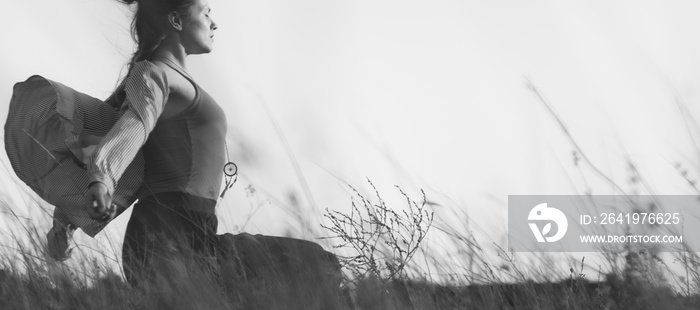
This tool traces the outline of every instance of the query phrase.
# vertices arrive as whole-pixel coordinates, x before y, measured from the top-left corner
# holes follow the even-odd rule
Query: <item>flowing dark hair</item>
[[[132,38],[137,45],[137,49],[133,54],[128,64],[126,77],[134,65],[134,64],[140,61],[149,59],[160,45],[167,35],[170,28],[168,16],[171,12],[175,12],[184,17],[187,17],[187,10],[192,6],[196,4],[196,0],[117,0],[128,5],[135,5],[134,16],[131,25],[131,34]],[[119,106],[124,99],[125,95],[123,89],[123,79],[115,91],[106,101],[113,106]]]

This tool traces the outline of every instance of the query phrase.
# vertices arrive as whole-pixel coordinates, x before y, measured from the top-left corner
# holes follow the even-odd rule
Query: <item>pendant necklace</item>
[[[224,166],[223,170],[225,175],[226,180],[226,184],[219,198],[223,198],[227,190],[233,187],[237,180],[238,174],[238,168],[236,164],[230,161],[229,156],[228,149],[226,141],[225,143],[227,162]]]
[[[236,164],[230,160],[227,143],[224,140],[226,155],[227,163],[223,167],[223,171],[226,179],[224,188],[219,198],[223,198],[228,189],[232,188],[236,182],[238,177],[238,168]],[[189,78],[192,83],[194,83],[194,79],[181,67],[171,60],[165,57],[159,56],[153,56],[154,58],[158,58],[181,70],[179,71],[188,78]]]

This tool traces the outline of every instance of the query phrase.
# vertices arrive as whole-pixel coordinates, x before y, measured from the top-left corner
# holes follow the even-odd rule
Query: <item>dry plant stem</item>
[[[614,181],[604,173],[594,164],[591,161],[573,137],[568,129],[561,119],[556,113],[551,105],[540,92],[531,80],[527,79],[526,82],[528,88],[535,94],[538,99],[544,106],[550,114],[557,122],[562,131],[581,157],[581,158],[598,176],[602,178],[617,190],[629,200],[629,198],[625,191]]]
[[[358,278],[373,276],[383,280],[392,280],[397,279],[406,274],[406,267],[420,247],[433,220],[433,213],[426,210],[426,199],[423,191],[423,202],[420,206],[415,202],[403,191],[397,187],[400,193],[407,201],[408,209],[398,213],[388,206],[382,198],[374,185],[368,180],[373,189],[378,201],[374,203],[362,195],[354,188],[350,186],[353,193],[352,207],[349,214],[327,210],[324,216],[330,220],[331,226],[321,225],[332,233],[330,238],[339,239],[343,242],[335,248],[350,248],[357,255],[345,257],[340,256],[341,264],[349,269]]]
[[[500,246],[494,243],[494,245],[497,249],[498,250],[497,255],[502,258],[506,260],[516,273],[519,281],[525,282],[528,280],[524,273],[518,268],[516,263],[515,260],[515,252],[511,255],[510,255]]]
[[[42,144],[33,136],[23,129],[24,132],[36,143],[54,160],[59,167],[62,167],[61,163],[57,160],[55,156]],[[70,180],[76,188],[79,188],[76,181],[69,175],[66,172],[66,175]]]
[[[687,105],[682,99],[680,99],[677,93],[674,96],[675,102],[678,108],[691,141],[694,147],[697,154],[700,154],[700,147],[697,142],[693,133],[700,132],[700,126],[698,126],[698,121],[694,118]]]
[[[294,168],[296,174],[307,198],[313,209],[314,213],[318,210],[317,205],[311,191],[307,181],[301,169],[297,159],[285,135],[280,126],[266,102],[260,95],[259,97],[259,101],[264,108],[266,113],[270,119],[274,127],[275,131],[279,137],[282,142],[286,152],[290,159]]]

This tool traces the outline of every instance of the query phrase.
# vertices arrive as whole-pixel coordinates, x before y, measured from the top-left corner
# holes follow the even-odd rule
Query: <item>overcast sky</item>
[[[219,24],[212,54],[191,57],[187,69],[226,111],[229,123],[228,147],[241,172],[240,181],[221,204],[222,232],[241,229],[251,208],[261,201],[268,201],[244,228],[255,233],[280,233],[299,224],[288,213],[292,192],[306,211],[312,207],[344,210],[350,205],[346,183],[367,191],[366,177],[372,180],[382,193],[400,202],[392,185],[400,185],[419,200],[419,188],[425,189],[437,212],[451,207],[468,211],[477,226],[485,226],[484,242],[505,241],[507,196],[513,194],[613,194],[613,190],[573,158],[573,149],[552,117],[524,83],[529,78],[547,98],[593,163],[631,193],[641,192],[638,185],[628,183],[627,155],[635,162],[657,194],[694,194],[673,167],[678,161],[691,169],[691,177],[697,177],[698,157],[693,145],[698,130],[687,130],[685,119],[699,116],[700,48],[700,5],[697,1],[567,0],[420,1],[360,0],[236,1],[210,0],[214,20]],[[115,85],[134,46],[129,36],[130,12],[115,0],[26,0],[3,3],[5,15],[0,21],[0,99],[0,118],[5,119],[12,85],[37,73],[99,98],[105,98]],[[126,215],[114,225],[113,235],[121,236]],[[681,114],[677,102],[686,104],[691,113]],[[299,163],[302,177],[295,171],[292,156]],[[303,189],[301,178],[308,184],[312,199]],[[256,189],[256,197],[250,196],[249,185]]]

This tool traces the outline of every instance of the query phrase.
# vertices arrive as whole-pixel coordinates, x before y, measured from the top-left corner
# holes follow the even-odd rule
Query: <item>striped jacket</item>
[[[112,97],[104,101],[85,95],[57,82],[36,75],[15,85],[5,128],[5,146],[12,166],[19,178],[43,199],[55,206],[54,218],[60,225],[79,227],[87,234],[93,237],[102,230],[107,223],[92,220],[84,210],[93,204],[86,196],[88,184],[94,180],[106,184],[120,214],[136,200],[143,180],[143,157],[140,150],[156,123],[168,98],[168,83],[164,71],[149,61],[142,61],[135,64],[127,77],[115,93],[125,95],[125,100],[116,100]]]

